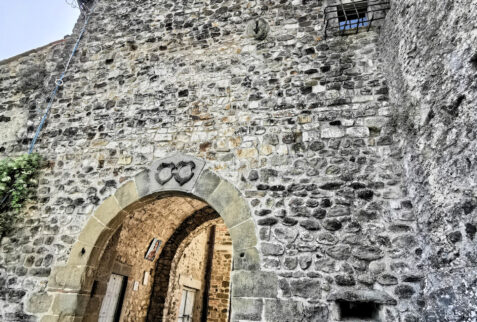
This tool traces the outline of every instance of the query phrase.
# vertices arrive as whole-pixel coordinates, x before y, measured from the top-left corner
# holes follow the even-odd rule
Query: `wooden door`
[[[196,290],[184,287],[183,290],[182,298],[180,307],[179,311],[179,315],[178,322],[192,322],[194,303],[196,291]]]
[[[98,322],[114,322],[119,321],[119,317],[120,309],[122,305],[122,299],[124,292],[124,288],[126,284],[126,277],[119,275],[115,274],[111,274],[107,287],[107,290],[103,300],[99,316]]]

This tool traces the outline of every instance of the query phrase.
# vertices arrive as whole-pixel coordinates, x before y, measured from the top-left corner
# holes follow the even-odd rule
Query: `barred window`
[[[324,11],[325,23],[325,40],[328,36],[337,35],[342,35],[356,33],[364,30],[367,31],[380,20],[384,19],[387,11],[390,7],[390,0],[358,0],[340,0],[338,1],[333,1],[334,3],[339,2],[336,4],[327,6]]]

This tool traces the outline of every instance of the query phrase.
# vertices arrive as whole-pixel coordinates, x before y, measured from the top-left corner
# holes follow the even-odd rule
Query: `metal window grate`
[[[390,0],[348,1],[344,3],[340,0],[339,4],[327,6],[324,10],[325,28],[325,39],[331,35],[341,35],[353,33],[358,33],[363,30],[369,31],[374,22],[384,19],[388,10],[390,9]]]

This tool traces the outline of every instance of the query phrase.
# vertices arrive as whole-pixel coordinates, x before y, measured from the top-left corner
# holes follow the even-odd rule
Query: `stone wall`
[[[2,239],[0,258],[2,263],[2,318],[8,321],[30,313],[32,321],[49,310],[48,303],[38,303],[32,295],[45,293],[49,266],[66,264],[72,245],[95,209],[122,185],[155,160],[179,151],[206,160],[206,168],[234,185],[247,202],[259,235],[260,271],[233,274],[232,320],[270,321],[287,320],[331,321],[338,319],[337,301],[371,301],[379,305],[382,319],[416,321],[423,305],[423,268],[435,250],[422,230],[423,214],[435,214],[423,206],[436,200],[417,196],[422,185],[408,185],[410,178],[423,179],[425,172],[409,173],[420,161],[412,152],[402,159],[403,136],[395,131],[397,102],[420,102],[397,91],[409,88],[403,78],[410,70],[387,68],[400,61],[403,51],[392,52],[396,38],[408,36],[404,21],[387,29],[382,43],[376,27],[367,33],[323,39],[323,1],[171,1],[98,1],[91,22],[36,149],[47,158],[49,166],[43,170],[37,200],[29,207],[11,234]],[[38,122],[37,99],[45,96],[43,87],[21,88],[17,61],[1,64],[2,82],[1,111],[12,110],[11,120],[4,126],[19,129],[0,142],[4,156],[24,152]],[[57,76],[79,29],[65,41],[62,51],[50,51],[42,64],[53,80]],[[390,23],[409,15],[419,16],[408,0],[390,10]],[[40,271],[25,260],[32,255],[49,257]],[[468,219],[460,228],[461,239],[473,234],[472,223]],[[462,217],[474,210],[473,199],[468,197],[460,209]],[[268,35],[257,37],[254,26],[263,26],[263,20],[269,25]],[[23,58],[20,65],[29,66],[38,59],[31,55]],[[474,96],[467,94],[457,101],[462,109]],[[458,228],[449,228],[450,240],[459,240]],[[414,52],[410,46],[406,56],[434,47],[416,47]],[[473,61],[462,46],[462,54],[470,68]],[[463,120],[471,115],[469,109],[456,118]],[[425,188],[418,194],[432,196]],[[378,50],[381,43],[387,48],[384,53]],[[450,171],[445,173],[440,179],[452,177]],[[450,57],[448,68],[456,65]],[[443,185],[451,188],[453,180]],[[418,34],[425,39],[433,35]]]
[[[476,172],[477,132],[475,128],[477,116],[475,111],[477,63],[477,25],[475,19],[477,8],[475,1],[406,1],[394,1],[381,38],[383,66],[389,82],[393,114],[396,126],[396,137],[400,139],[402,148],[405,180],[418,220],[418,232],[424,241],[422,273],[426,275],[424,294],[426,302],[421,304],[424,308],[426,321],[475,321],[477,298],[474,286],[477,280],[476,269],[477,257],[475,243],[477,204]]]

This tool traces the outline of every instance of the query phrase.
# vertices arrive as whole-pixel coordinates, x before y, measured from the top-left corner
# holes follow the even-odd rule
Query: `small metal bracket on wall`
[[[374,22],[384,19],[388,10],[390,9],[390,0],[358,0],[360,1],[352,0],[340,0],[335,2],[336,4],[327,6],[324,10],[325,30],[325,40],[328,36],[337,35],[356,34],[364,30],[369,31]]]
[[[82,13],[88,13],[92,7],[93,5],[94,0],[77,0],[78,6],[80,9]]]

